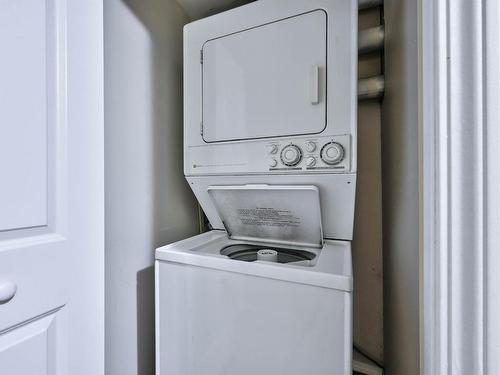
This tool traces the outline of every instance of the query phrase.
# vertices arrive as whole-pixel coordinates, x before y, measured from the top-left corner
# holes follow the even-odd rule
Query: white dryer
[[[260,0],[248,5],[189,24],[184,30],[184,171],[188,182],[210,221],[213,231],[156,250],[156,315],[157,375],[305,375],[350,374],[352,349],[352,286],[351,251],[356,183],[357,37],[357,0]]]

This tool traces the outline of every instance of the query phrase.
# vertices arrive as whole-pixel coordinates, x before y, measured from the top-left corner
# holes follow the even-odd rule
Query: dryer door
[[[205,142],[214,142],[322,133],[326,125],[327,13],[321,9],[281,20],[207,41],[202,49],[203,75],[203,121],[202,134]]]

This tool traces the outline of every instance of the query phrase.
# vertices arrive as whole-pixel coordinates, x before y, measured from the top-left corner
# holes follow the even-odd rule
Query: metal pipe
[[[359,10],[371,8],[376,7],[382,5],[383,1],[384,0],[358,0],[358,8]]]
[[[382,98],[385,90],[385,80],[384,76],[376,76],[358,80],[358,100],[360,101],[372,99],[377,99]]]
[[[375,27],[363,30],[358,33],[358,54],[364,54],[384,49],[384,42],[385,34],[384,25]]]

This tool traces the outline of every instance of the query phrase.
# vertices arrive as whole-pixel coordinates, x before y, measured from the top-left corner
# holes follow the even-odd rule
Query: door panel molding
[[[66,313],[63,307],[42,315],[0,333],[0,373],[4,374],[15,375],[35,374],[60,375],[65,374],[65,365],[66,339],[63,333],[64,329],[61,325],[65,325]],[[25,354],[29,354],[28,358]]]
[[[3,10],[4,17],[15,19],[5,26],[22,28],[17,38],[13,38],[11,33],[4,32],[5,44],[12,46],[11,59],[1,59],[7,62],[0,63],[0,67],[4,72],[4,93],[0,92],[0,97],[6,97],[13,91],[10,102],[4,103],[4,110],[10,105],[11,109],[2,115],[3,125],[1,133],[5,142],[10,144],[1,155],[5,163],[3,184],[0,188],[0,201],[2,208],[11,214],[0,217],[0,242],[17,238],[22,239],[28,236],[42,235],[59,230],[64,232],[65,228],[63,224],[67,222],[66,207],[67,196],[65,183],[67,178],[66,131],[67,120],[66,115],[67,98],[66,81],[66,0],[27,1],[23,0],[12,6],[5,5],[11,12]],[[39,111],[27,117],[20,112],[31,113],[33,104],[39,107]],[[26,75],[26,70],[30,70],[33,66],[40,66],[39,70]],[[40,121],[36,121],[35,115],[45,118],[42,129]],[[25,18],[28,25],[12,25]],[[24,61],[29,58],[40,58],[40,61]],[[40,48],[30,47],[35,42],[40,44]],[[26,108],[21,108],[20,101],[25,101]],[[22,157],[24,161],[19,161],[15,156]],[[23,144],[25,148],[18,148],[19,144]]]

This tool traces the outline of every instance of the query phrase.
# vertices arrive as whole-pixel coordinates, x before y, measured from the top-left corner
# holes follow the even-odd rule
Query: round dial
[[[321,157],[323,161],[327,164],[331,165],[335,165],[339,163],[343,160],[344,156],[344,149],[341,144],[335,142],[331,142],[324,145],[321,151]]]
[[[309,157],[308,159],[307,157],[306,163],[307,167],[312,167],[316,165],[316,158],[314,157]]]
[[[287,166],[294,166],[296,165],[301,161],[302,157],[302,151],[297,145],[291,144],[286,146],[282,149],[281,155],[281,159],[283,163]]]
[[[316,143],[312,141],[308,141],[305,145],[306,146],[306,150],[309,152],[313,152],[315,151],[317,146],[316,147]]]

